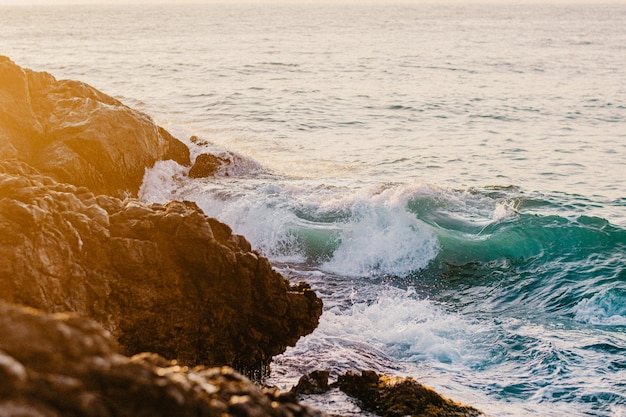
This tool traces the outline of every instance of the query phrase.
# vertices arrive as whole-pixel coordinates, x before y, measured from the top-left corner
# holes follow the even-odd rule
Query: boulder
[[[296,385],[292,388],[290,392],[296,395],[301,395],[322,394],[328,392],[331,388],[329,384],[329,378],[330,372],[327,370],[316,370],[301,377]]]
[[[131,355],[146,351],[154,352],[183,364],[228,365],[243,371],[262,371],[272,358],[316,328],[322,309],[322,302],[305,282],[292,285],[271,267],[268,260],[252,249],[248,241],[217,220],[206,216],[193,202],[170,202],[166,204],[146,204],[134,199],[122,200],[112,196],[96,195],[87,188],[60,183],[22,162],[0,160],[0,298],[50,312],[72,311],[95,319],[118,340],[125,354]]]
[[[284,395],[275,389],[262,389],[230,368],[187,367],[153,354],[144,353],[129,358],[120,354],[115,339],[97,323],[73,314],[61,313],[50,315],[35,310],[0,302],[0,416],[58,417],[63,416],[102,417],[125,416],[141,417],[176,416],[303,416],[323,416],[323,413],[301,404],[292,395]]]
[[[332,386],[337,386],[345,393],[358,399],[363,409],[370,411],[385,417],[415,416],[432,417],[472,417],[485,415],[475,408],[463,405],[443,397],[431,389],[421,384],[409,377],[398,377],[382,375],[372,371],[363,371],[359,374],[352,370],[338,377],[337,383]]]
[[[215,156],[215,155],[203,153],[198,156],[189,171],[188,176],[191,178],[198,178],[209,177],[215,175],[220,169],[224,165],[229,165],[231,160],[224,158]]]
[[[136,195],[142,182],[145,170],[153,166],[157,160],[172,159],[186,166],[190,165],[189,151],[185,145],[154,123],[150,117],[126,106],[119,101],[82,82],[67,80],[58,80],[46,72],[37,72],[19,67],[8,58],[0,56],[0,157],[20,159],[59,181],[86,187],[97,194],[107,194],[119,197]]]

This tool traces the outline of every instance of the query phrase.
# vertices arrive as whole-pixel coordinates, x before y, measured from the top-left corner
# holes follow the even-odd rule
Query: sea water
[[[287,390],[302,374],[322,368],[331,370],[331,379],[349,369],[369,369],[416,378],[452,398],[472,404],[495,416],[625,416],[626,408],[626,5],[442,5],[381,3],[364,5],[195,5],[59,7],[0,7],[0,51],[22,66],[86,82],[148,114],[190,146],[193,157],[206,151],[232,159],[213,179],[188,179],[187,169],[167,160],[147,171],[140,195],[145,201],[192,200],[248,238],[290,281],[308,280],[326,304],[318,329],[276,358],[268,382]],[[359,414],[358,406],[338,393],[305,399],[337,414]]]

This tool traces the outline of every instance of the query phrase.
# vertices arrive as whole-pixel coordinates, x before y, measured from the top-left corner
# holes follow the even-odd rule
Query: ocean
[[[325,302],[319,328],[275,359],[267,382],[287,390],[305,373],[318,369],[330,369],[332,379],[349,369],[370,369],[394,375],[411,376],[449,397],[475,406],[494,416],[626,416],[626,4],[609,5],[486,5],[381,4],[323,5],[185,5],[52,7],[0,7],[0,52],[22,66],[90,84],[145,113],[189,145],[194,156],[208,151],[233,161],[210,179],[188,179],[185,168],[166,160],[147,170],[139,198],[148,201],[191,200],[244,236],[290,281],[307,280]],[[343,415],[363,415],[350,399],[335,392],[304,401]]]

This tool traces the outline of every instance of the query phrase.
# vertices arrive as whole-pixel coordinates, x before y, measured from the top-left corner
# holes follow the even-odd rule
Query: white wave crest
[[[417,191],[414,187],[393,187],[380,190],[367,190],[357,195],[338,201],[338,205],[344,205],[351,214],[349,220],[341,225],[339,244],[331,259],[322,266],[324,270],[346,276],[373,276],[382,274],[403,276],[426,267],[436,256],[439,250],[439,244],[437,238],[424,223],[417,219],[416,215],[408,211],[407,202]]]
[[[466,342],[482,330],[478,326],[467,321],[458,315],[445,312],[430,301],[416,298],[413,289],[403,290],[389,287],[383,290],[374,302],[356,301],[349,310],[345,311],[337,307],[325,311],[316,334],[323,337],[329,336],[372,344],[393,357],[416,363],[427,361],[437,363],[439,367],[458,366],[470,366],[475,363],[485,362],[484,353]]]
[[[138,193],[139,198],[144,201],[149,202],[164,203],[175,198],[180,185],[181,180],[186,174],[189,169],[172,160],[166,160],[164,161],[157,161],[153,167],[145,170],[143,182]]]
[[[593,325],[610,326],[626,326],[626,304],[625,300],[626,290],[616,289],[611,290],[600,291],[590,298],[581,300],[574,308],[574,316],[575,320]]]

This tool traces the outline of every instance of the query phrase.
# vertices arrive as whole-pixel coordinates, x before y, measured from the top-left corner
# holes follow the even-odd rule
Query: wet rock
[[[396,417],[409,415],[414,416],[461,417],[480,416],[484,414],[474,408],[457,403],[443,397],[409,377],[395,377],[379,374],[373,371],[364,371],[360,374],[350,371],[343,375],[339,376],[337,383],[333,384],[347,394],[356,398],[360,401],[362,408],[382,416]]]
[[[203,153],[196,158],[195,162],[189,171],[188,176],[192,178],[198,178],[209,177],[215,175],[219,171],[222,166],[230,164],[230,160],[225,158],[219,157],[209,154]]]
[[[22,69],[5,56],[0,59],[0,158],[16,158],[61,181],[88,188],[97,194],[108,194],[120,197],[137,195],[146,168],[151,168],[157,160],[173,159],[184,165],[190,165],[189,151],[186,146],[163,129],[154,124],[150,117],[126,106],[117,100],[84,83],[68,80],[58,80],[48,73]]]
[[[134,199],[121,200],[110,196],[95,196],[88,188],[59,183],[22,162],[0,160],[0,298],[51,312],[72,311],[95,319],[119,341],[123,352],[129,355],[150,351],[186,364],[229,365],[241,370],[253,371],[261,369],[276,355],[316,328],[322,308],[321,301],[306,283],[291,284],[272,268],[268,260],[253,250],[245,239],[215,219],[209,218],[192,202],[170,202],[166,204],[146,204]]]
[[[330,390],[329,381],[329,370],[316,370],[309,374],[303,375],[299,380],[296,386],[292,388],[291,392],[298,395],[301,394],[320,394],[328,392]]]
[[[35,310],[0,302],[0,416],[82,416],[86,417],[141,416],[324,416],[321,412],[299,403],[292,397],[283,395],[274,389],[262,389],[230,368],[186,367],[155,354],[143,353],[129,358],[119,353],[117,343],[111,335],[95,322],[75,315],[65,313],[50,315]]]

